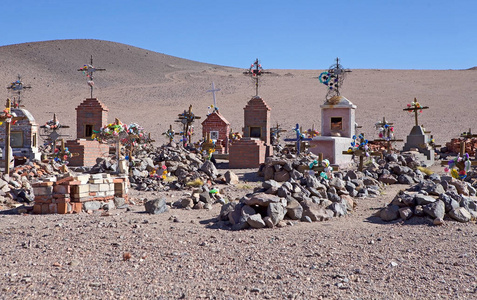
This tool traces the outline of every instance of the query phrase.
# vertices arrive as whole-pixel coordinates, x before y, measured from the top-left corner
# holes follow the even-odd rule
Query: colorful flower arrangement
[[[384,139],[387,141],[394,139],[394,126],[387,124],[382,124],[381,122],[377,122],[375,125],[376,131],[377,129],[379,133],[378,134],[379,138]]]
[[[16,122],[16,120],[12,120],[13,117],[16,117],[16,114],[11,112],[9,108],[5,108],[2,115],[0,115],[0,118],[4,120],[5,121],[0,121],[0,125],[4,124],[2,123],[4,122],[11,123],[13,126]]]
[[[56,120],[56,122],[52,119],[48,121],[41,127],[49,129],[56,129],[60,128],[60,124],[58,120]]]
[[[332,177],[332,173],[333,169],[330,165],[330,163],[328,159],[325,159],[321,161],[321,165],[324,169],[323,170],[320,174],[319,176],[322,178],[327,179],[331,179]],[[310,171],[311,170],[312,170],[314,166],[315,166],[319,165],[319,161],[315,160],[313,162],[309,164]]]
[[[451,176],[456,179],[459,179],[464,180],[467,176],[468,172],[470,172],[472,163],[471,163],[468,152],[463,157],[459,156],[453,159],[448,161],[448,166],[443,169],[446,173],[450,172]]]
[[[168,174],[167,167],[168,166],[162,165],[161,169],[163,170],[162,173],[163,174],[159,176],[157,173],[158,168],[156,169],[155,167],[150,173],[150,177],[157,178],[161,177],[164,181],[166,179]]]
[[[416,110],[417,111],[418,109],[419,113],[422,113],[422,109],[421,109],[422,107],[419,102],[415,101],[409,104],[407,104],[408,111],[411,113]]]
[[[338,88],[338,78],[333,74],[327,71],[323,71],[319,76],[319,82],[327,86],[329,90],[333,90],[334,88]]]
[[[53,160],[58,163],[67,165],[69,162],[68,163],[67,159],[73,157],[72,153],[69,151],[68,147],[65,147],[64,151],[61,151],[57,148],[55,148],[54,153]]]
[[[12,82],[8,88],[9,89],[13,90],[14,91],[18,91],[23,89],[23,83],[19,80],[15,80],[17,81]]]
[[[360,151],[365,153],[365,156],[368,157],[370,156],[369,152],[368,139],[367,141],[364,137],[364,134],[360,134],[357,138],[355,134],[352,138],[353,140],[351,143],[351,148],[350,146],[347,152],[350,153],[355,153]]]
[[[306,132],[306,133],[308,137],[309,138],[313,138],[320,135],[320,133],[316,130],[312,129],[308,129]]]

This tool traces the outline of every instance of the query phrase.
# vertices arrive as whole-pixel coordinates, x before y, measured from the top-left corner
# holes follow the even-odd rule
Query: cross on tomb
[[[52,158],[51,163],[57,162],[57,163],[61,164],[61,168],[62,172],[66,172],[67,170],[66,166],[68,158],[79,156],[79,153],[71,153],[65,145],[65,143],[64,139],[59,139],[61,143],[59,149],[58,147],[57,149],[56,140],[54,146],[53,144],[54,153],[47,157]]]
[[[15,113],[11,113],[11,100],[7,97],[5,109],[1,115],[0,113],[0,121],[3,125],[4,122],[6,127],[5,130],[5,147],[3,155],[4,155],[5,171],[6,174],[9,174],[10,168],[10,160],[9,158],[11,154],[10,151],[11,125],[15,124],[17,122],[15,121],[26,119],[26,117],[18,117],[13,114]]]
[[[280,133],[285,132],[287,131],[283,129],[279,126],[278,122],[275,128],[274,126],[271,130],[271,135],[273,139],[274,136],[274,142],[273,140],[272,144],[279,144],[280,140]]]
[[[379,139],[375,139],[374,142],[386,142],[386,151],[390,152],[391,148],[391,142],[403,142],[403,140],[401,139],[395,139],[394,134],[394,124],[386,121],[385,117],[384,116],[382,121],[375,124],[376,129],[379,130]]]
[[[322,84],[328,86],[328,91],[326,97],[326,101],[336,96],[340,96],[340,88],[342,87],[345,77],[346,73],[352,72],[348,69],[344,69],[342,65],[339,62],[339,58],[336,58],[336,63],[330,66],[328,70],[323,72],[319,75],[319,79]]]
[[[90,87],[91,91],[91,98],[93,98],[93,93],[94,83],[93,79],[94,75],[94,72],[99,71],[104,71],[107,69],[101,68],[95,68],[93,65],[93,57],[91,54],[90,63],[90,64],[85,65],[81,68],[77,70],[83,72],[83,74],[85,74],[88,79],[88,81],[87,82]]]
[[[309,138],[312,138],[320,135],[320,133],[316,130],[314,128],[314,124],[312,124],[312,128],[307,130],[306,132]]]
[[[309,141],[313,139],[309,138],[305,138],[304,134],[301,133],[301,130],[298,124],[295,125],[297,126],[293,129],[296,133],[296,138],[294,139],[285,139],[285,141],[291,141],[295,142],[295,146],[298,156],[300,153],[300,151],[301,143],[305,141]]]
[[[430,107],[426,106],[421,106],[417,100],[415,97],[414,100],[411,104],[408,104],[408,107],[402,110],[405,111],[414,112],[415,122],[415,126],[419,126],[418,121],[418,113],[425,109],[427,109]]]
[[[370,152],[368,148],[368,142],[365,138],[363,133],[361,133],[356,139],[355,135],[353,138],[355,141],[351,143],[352,148],[351,146],[347,151],[343,151],[342,154],[349,155],[353,155],[353,157],[359,157],[359,161],[358,170],[362,172],[364,165],[364,157],[375,156],[380,156],[382,159],[383,155],[382,152]]]
[[[45,138],[49,141],[52,146],[50,151],[54,152],[57,139],[62,136],[66,136],[68,135],[63,135],[58,132],[62,128],[71,128],[67,125],[62,125],[58,120],[55,113],[54,112],[53,119],[49,120],[46,124],[40,126],[41,129],[43,129],[43,134],[40,135]]]
[[[256,91],[256,95],[254,96],[258,97],[259,81],[259,77],[263,75],[264,74],[270,74],[272,73],[268,71],[264,71],[258,59],[258,57],[255,61],[247,71],[243,72],[243,74],[248,75],[252,76],[251,77],[255,82]]]
[[[14,98],[14,101],[13,106],[16,107],[20,107],[21,99],[21,94],[24,90],[25,89],[29,89],[32,87],[29,85],[24,85],[21,79],[21,77],[22,76],[18,75],[18,79],[10,84],[7,88],[9,90],[11,90],[11,92],[16,93],[18,94],[18,98]]]
[[[191,104],[188,111],[184,110],[184,112],[183,113],[178,115],[180,117],[174,122],[179,122],[183,124],[183,133],[182,131],[183,141],[184,147],[187,147],[187,143],[192,144],[192,139],[191,139],[193,132],[192,133],[193,128],[192,125],[195,120],[202,118],[199,116],[195,116],[192,112],[192,106]]]
[[[173,142],[173,139],[175,135],[180,135],[180,133],[176,133],[173,129],[171,124],[169,128],[166,132],[162,133],[162,135],[165,135],[169,140],[169,144]]]
[[[216,90],[214,82],[212,82],[212,89],[205,91],[207,92],[211,92],[213,96],[213,103],[212,112],[215,111],[219,112],[218,111],[218,108],[216,104],[216,92],[220,91],[222,89],[217,88]]]

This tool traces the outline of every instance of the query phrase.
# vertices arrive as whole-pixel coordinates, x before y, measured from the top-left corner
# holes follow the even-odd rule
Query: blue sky
[[[258,56],[264,68],[283,69],[323,69],[331,65],[336,57],[340,57],[345,68],[415,69],[463,69],[477,66],[477,1],[405,0],[332,0],[328,1],[278,0],[271,1],[259,0],[186,0],[152,1],[129,0],[89,1],[26,0],[22,1],[2,1],[0,8],[3,13],[0,19],[0,45],[49,40],[87,38],[113,41],[188,59],[215,64],[245,68]]]

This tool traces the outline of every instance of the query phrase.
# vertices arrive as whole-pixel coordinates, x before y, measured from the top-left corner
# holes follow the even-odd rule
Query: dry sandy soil
[[[391,200],[398,190],[407,187],[398,185],[387,188],[380,198],[357,199],[358,208],[350,216],[319,223],[299,223],[278,229],[231,231],[216,219],[221,207],[215,204],[212,210],[172,210],[160,215],[146,215],[141,205],[133,206],[131,211],[115,210],[108,216],[82,214],[37,216],[0,214],[0,298],[120,299],[141,298],[176,299],[212,298],[217,299],[471,299],[477,298],[477,233],[474,223],[462,224],[449,220],[437,228],[427,218],[415,218],[405,222],[383,223],[372,215]],[[242,109],[254,92],[252,81],[242,74],[243,70],[193,62],[117,43],[88,40],[66,40],[0,47],[0,80],[6,87],[19,72],[33,88],[24,94],[24,103],[41,125],[56,112],[61,120],[74,128],[75,108],[89,93],[84,76],[76,70],[94,56],[96,66],[108,69],[96,77],[95,95],[110,108],[110,120],[117,116],[124,122],[138,122],[160,142],[164,141],[161,135],[174,122],[175,116],[191,104],[195,113],[204,117],[212,100],[206,92],[213,80],[221,90],[217,95],[219,109],[237,131],[241,130],[243,119]],[[440,144],[477,124],[470,110],[477,95],[477,70],[353,70],[345,82],[342,94],[358,106],[357,119],[369,137],[374,135],[373,124],[384,116],[396,125],[397,136],[403,138],[411,130],[413,119],[402,109],[416,97],[424,105],[431,106],[419,118]],[[326,91],[316,78],[322,70],[271,70],[273,74],[264,78],[260,94],[272,109],[272,122],[291,129],[297,121],[305,127],[320,126],[320,108]],[[232,199],[248,192],[260,183],[254,175],[255,170],[241,170],[241,184],[221,190]],[[181,193],[133,194],[139,204],[143,198],[166,196],[168,203],[177,200]],[[10,96],[5,88],[0,95]],[[124,254],[132,256],[124,261]]]

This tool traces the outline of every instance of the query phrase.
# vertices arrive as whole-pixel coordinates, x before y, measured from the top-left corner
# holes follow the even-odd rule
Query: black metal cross
[[[247,71],[243,72],[243,74],[248,75],[250,75],[253,80],[255,80],[256,94],[255,96],[258,97],[259,79],[260,76],[264,74],[271,74],[271,72],[265,71],[263,69],[258,59],[258,57],[255,61]]]
[[[87,82],[90,87],[91,91],[91,98],[93,98],[93,92],[94,82],[93,80],[94,72],[99,71],[104,71],[107,69],[99,68],[95,68],[93,65],[93,57],[91,54],[90,63],[91,64],[85,65],[80,69],[77,70],[83,72],[83,74],[85,74],[88,79],[88,81]]]
[[[321,83],[328,86],[328,92],[326,98],[327,100],[335,96],[340,96],[340,89],[343,84],[345,77],[346,73],[351,72],[351,70],[342,68],[344,67],[339,63],[339,58],[336,58],[336,64],[331,65],[328,70],[323,72],[319,75],[319,79]]]
[[[25,90],[23,89],[28,89],[32,87],[29,85],[24,85],[21,79],[21,77],[22,76],[18,75],[18,79],[10,84],[7,88],[13,92],[18,94],[18,98],[16,99],[14,98],[13,108],[14,107],[18,107],[20,106],[21,98],[21,93]]]

